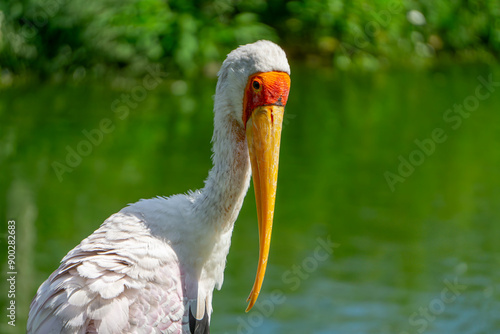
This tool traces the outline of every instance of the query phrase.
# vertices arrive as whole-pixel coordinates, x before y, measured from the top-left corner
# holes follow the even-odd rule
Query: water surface
[[[243,313],[256,271],[258,248],[256,213],[252,187],[236,224],[227,265],[223,289],[214,293],[213,333],[500,333],[500,148],[500,86],[481,86],[481,78],[500,82],[500,69],[483,67],[454,67],[426,72],[397,71],[373,74],[346,74],[295,67],[283,131],[278,190],[272,246],[267,275],[256,307],[249,313]],[[56,267],[61,258],[111,214],[140,198],[174,194],[201,187],[211,165],[212,103],[215,81],[210,79],[182,82],[168,78],[136,104],[128,106],[128,114],[113,111],[113,102],[130,93],[135,85],[110,87],[100,83],[21,85],[0,90],[0,214],[3,220],[16,219],[17,235],[17,327],[10,328],[2,315],[1,332],[23,333],[29,304],[38,287]],[[7,304],[6,294],[1,293],[2,306]],[[79,160],[70,151],[81,152]],[[2,237],[2,255],[7,245]],[[3,255],[2,270],[7,272]]]

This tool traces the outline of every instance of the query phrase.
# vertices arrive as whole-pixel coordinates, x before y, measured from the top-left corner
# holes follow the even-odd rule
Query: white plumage
[[[266,40],[239,47],[230,53],[221,68],[216,90],[214,110],[213,165],[203,189],[188,194],[142,200],[126,207],[106,220],[99,228],[64,257],[59,268],[41,285],[31,305],[27,329],[28,333],[189,333],[193,332],[208,333],[208,323],[212,310],[212,294],[214,287],[220,290],[233,227],[249,186],[251,167],[245,132],[243,100],[249,77],[255,73],[276,71],[289,74],[290,70],[285,54],[277,45]],[[190,329],[189,309],[197,320],[206,319],[207,328]]]

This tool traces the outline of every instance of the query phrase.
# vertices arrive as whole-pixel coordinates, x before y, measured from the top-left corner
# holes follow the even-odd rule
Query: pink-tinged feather
[[[93,279],[101,277],[104,273],[100,267],[94,263],[89,261],[86,261],[76,268],[78,272],[78,274],[82,277],[89,278]]]
[[[92,293],[89,289],[83,288],[78,290],[77,290],[70,295],[68,299],[68,303],[71,305],[80,307],[84,306],[88,304],[96,297],[97,293],[93,292]]]

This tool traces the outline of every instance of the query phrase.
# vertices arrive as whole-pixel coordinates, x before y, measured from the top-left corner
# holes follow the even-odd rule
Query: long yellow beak
[[[256,277],[252,290],[247,300],[249,304],[246,310],[247,313],[254,305],[258,297],[265,274],[270,246],[277,182],[280,141],[284,110],[283,106],[272,105],[258,107],[254,110],[247,122],[246,129],[246,134],[251,162],[257,209],[259,229],[259,259]]]

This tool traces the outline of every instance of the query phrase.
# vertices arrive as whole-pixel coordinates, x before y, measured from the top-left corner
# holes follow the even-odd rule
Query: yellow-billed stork
[[[95,232],[85,239],[62,259],[60,266],[40,287],[31,305],[27,329],[28,333],[209,333],[213,288],[220,289],[234,225],[248,189],[250,178],[253,173],[259,229],[259,259],[255,282],[249,297],[247,311],[251,309],[258,297],[265,273],[269,251],[276,193],[279,152],[283,115],[290,88],[290,69],[284,50],[268,40],[238,47],[228,55],[219,72],[214,104],[213,165],[203,189],[186,194],[142,200],[126,207],[109,217]]]

